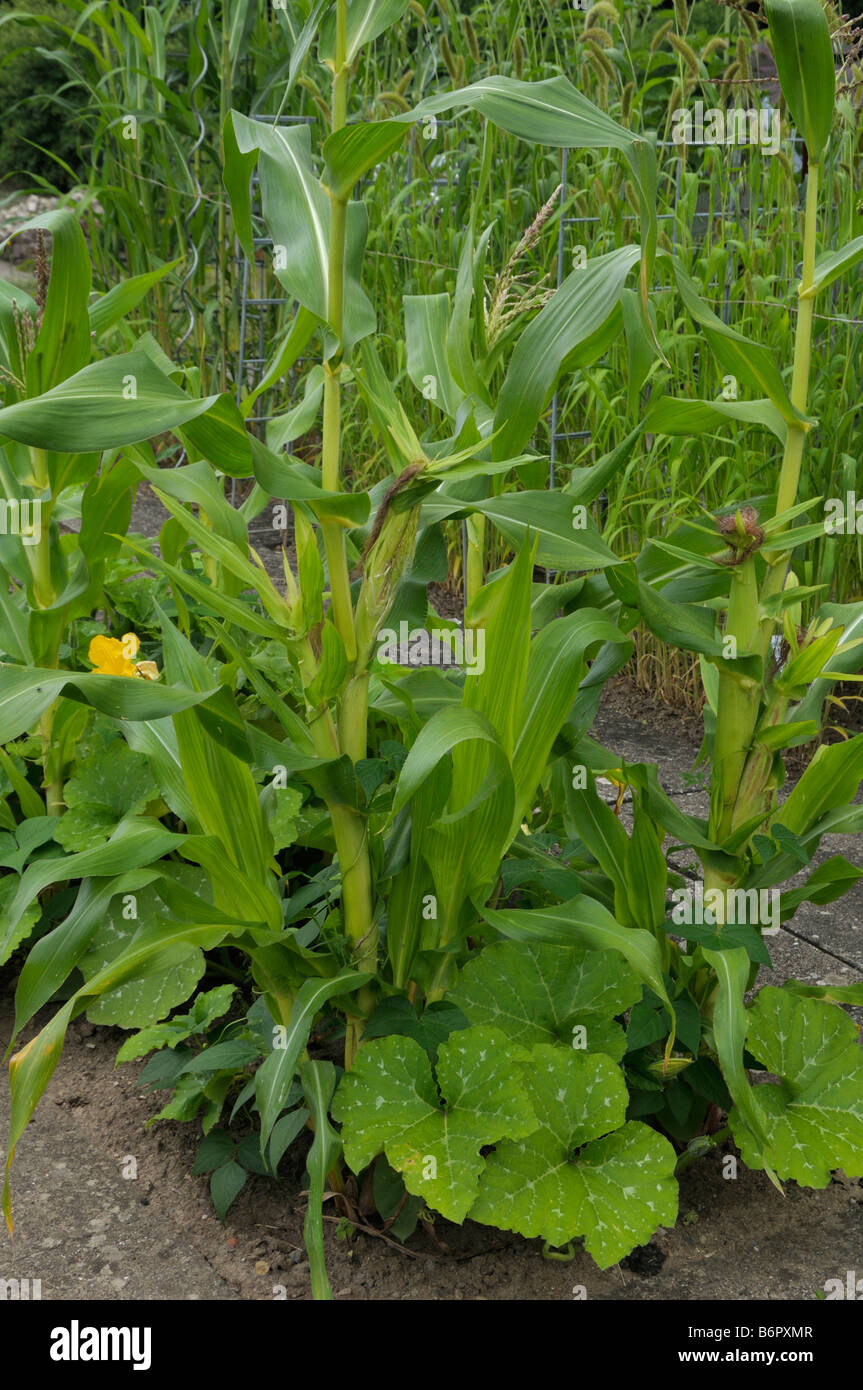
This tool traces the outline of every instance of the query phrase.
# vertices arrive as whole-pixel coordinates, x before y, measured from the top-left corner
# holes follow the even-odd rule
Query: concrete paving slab
[[[702,737],[696,730],[693,716],[678,719],[669,711],[652,711],[647,704],[645,715],[637,720],[631,716],[603,706],[598,712],[590,734],[602,744],[630,762],[653,762],[657,764],[660,784],[669,792],[685,791],[690,786],[687,778],[697,758]]]

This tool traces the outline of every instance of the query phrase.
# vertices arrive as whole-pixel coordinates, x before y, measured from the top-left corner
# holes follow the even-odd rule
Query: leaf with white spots
[[[302,804],[302,793],[293,787],[273,789],[273,803],[267,807],[268,826],[273,837],[275,852],[295,844],[298,832],[297,823]]]
[[[621,1072],[607,1057],[568,1051],[557,1046],[539,1045],[533,1048],[523,1073],[540,1127],[527,1138],[499,1143],[487,1160],[479,1182],[479,1194],[470,1212],[471,1220],[516,1231],[529,1238],[541,1237],[554,1246],[562,1246],[583,1235],[586,1249],[601,1268],[607,1268],[640,1244],[645,1243],[660,1225],[673,1226],[677,1213],[676,1157],[669,1142],[644,1124],[624,1121],[628,1096]]]
[[[623,1031],[613,1018],[640,1000],[642,991],[639,980],[620,953],[532,942],[502,942],[487,947],[461,971],[455,987],[448,993],[448,999],[459,1007],[471,1023],[500,1027],[514,1043],[529,1047],[541,1043],[563,1042],[577,1050],[605,1054],[619,1061],[627,1048]]]
[[[762,988],[748,1012],[747,1048],[780,1082],[758,1086],[757,1093],[774,1156],[777,1175],[817,1189],[828,1186],[832,1170],[841,1168],[849,1178],[863,1176],[863,1058],[857,1025],[839,1007],[773,987]],[[730,1123],[744,1161],[749,1167],[763,1168],[762,1146],[752,1133],[738,1107],[730,1113]]]
[[[122,740],[117,740],[103,751],[96,751],[83,759],[65,785],[64,794],[67,809],[55,831],[54,838],[69,852],[77,852],[100,846],[109,838],[124,817],[139,815],[159,793],[145,757],[129,748]]]
[[[159,970],[126,981],[105,992],[88,1004],[87,1015],[92,1022],[131,1029],[145,1028],[165,1018],[172,1009],[188,1000],[205,971],[204,953],[196,946],[189,946],[188,950],[167,969]],[[164,922],[166,927],[177,920],[161,902],[153,886],[133,895],[115,896],[108,905],[104,919],[79,965],[85,980],[91,979],[126,949],[137,934]],[[191,865],[176,865],[175,872],[182,886],[204,898],[208,898],[206,874]]]
[[[382,1150],[393,1168],[401,1172],[407,1190],[452,1221],[462,1222],[476,1196],[478,1179],[484,1163],[480,1150],[502,1139],[523,1137],[536,1128],[536,1118],[529,1103],[519,1061],[526,1055],[495,1028],[479,1027],[455,1031],[438,1049],[436,1084],[426,1051],[409,1037],[394,1035],[364,1044],[339,1088],[331,1111],[341,1125],[346,1161],[357,1174]]]

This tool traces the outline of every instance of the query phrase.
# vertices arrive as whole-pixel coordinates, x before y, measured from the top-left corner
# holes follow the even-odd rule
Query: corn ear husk
[[[364,560],[364,575],[356,610],[357,670],[365,669],[371,659],[377,634],[392,606],[400,582],[413,558],[418,530],[420,506],[416,505],[404,511],[388,510],[379,533]]]

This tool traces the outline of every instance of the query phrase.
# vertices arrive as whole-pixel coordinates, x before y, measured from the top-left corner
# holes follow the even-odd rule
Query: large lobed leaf
[[[483,909],[481,917],[504,936],[514,941],[555,943],[568,946],[584,946],[596,949],[620,951],[638,977],[661,998],[673,1019],[674,1013],[663,975],[662,955],[658,941],[649,931],[620,925],[602,904],[582,894],[560,905],[534,909]]]
[[[163,970],[153,970],[104,991],[88,1006],[88,1017],[93,1023],[130,1028],[144,1028],[156,1023],[191,996],[205,969],[204,955],[198,946],[192,945]],[[167,932],[172,924],[171,915],[156,895],[157,889],[149,887],[144,891],[112,898],[78,965],[85,980],[92,979],[126,951],[138,934],[145,930],[156,932],[160,927]],[[177,865],[174,871],[186,887],[206,901],[207,876],[193,866]]]
[[[584,1051],[603,1053],[619,1062],[626,1050],[625,1034],[614,1018],[641,999],[642,987],[637,977],[617,952],[592,950],[541,943],[503,942],[489,945],[465,966],[448,998],[461,1009],[471,1024],[499,1027],[512,1042],[528,1047],[541,1043],[562,1043],[576,1050],[575,1027],[584,1028]]]
[[[832,1170],[841,1168],[849,1178],[863,1176],[863,1058],[857,1025],[837,1006],[773,987],[763,988],[747,1013],[747,1048],[779,1080],[779,1084],[757,1086],[763,1125],[769,1137],[779,1177],[817,1188],[827,1187]],[[740,1108],[734,1107],[729,1118],[743,1158],[749,1167],[765,1167],[763,1145]]]
[[[340,1086],[332,1108],[333,1118],[342,1123],[345,1158],[357,1174],[383,1150],[393,1167],[402,1173],[408,1192],[421,1197],[450,1220],[462,1222],[476,1197],[478,1179],[484,1163],[480,1149],[506,1137],[522,1137],[534,1131],[537,1123],[506,1036],[499,1029],[480,1027],[454,1032],[439,1048],[437,1070],[443,1105],[425,1049],[409,1037],[392,1036],[365,1044]]]
[[[116,741],[105,748],[92,750],[80,762],[64,786],[64,798],[67,809],[54,834],[54,838],[68,852],[83,851],[104,843],[116,829],[123,817],[142,815],[148,803],[157,798],[157,789],[145,757],[133,751],[123,741]]]
[[[660,1225],[673,1226],[677,1215],[676,1157],[671,1143],[644,1124],[624,1121],[629,1096],[621,1073],[608,1058],[541,1045],[534,1047],[524,1071],[525,1083],[540,1126],[527,1139],[502,1141],[487,1159],[479,1184],[479,1194],[470,1214],[473,1220],[517,1231],[528,1238],[541,1237],[554,1246],[562,1246],[578,1236],[584,1236],[586,1249],[601,1268],[607,1268],[639,1244],[645,1243]]]

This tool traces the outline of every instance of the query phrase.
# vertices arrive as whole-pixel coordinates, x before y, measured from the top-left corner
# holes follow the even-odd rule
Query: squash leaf
[[[863,1058],[856,1023],[837,1006],[773,987],[763,988],[748,1011],[747,1048],[780,1082],[757,1087],[762,1117],[771,1144],[778,1176],[815,1188],[827,1187],[832,1170],[841,1168],[849,1178],[863,1176]],[[762,1147],[738,1108],[730,1113],[730,1123],[745,1163],[752,1168],[763,1168]]]
[[[677,1213],[676,1156],[670,1143],[648,1126],[635,1121],[624,1124],[628,1095],[621,1072],[608,1058],[540,1044],[532,1049],[529,1063],[524,1069],[525,1081],[540,1127],[528,1139],[502,1141],[487,1159],[479,1184],[479,1195],[469,1214],[474,1221],[516,1231],[527,1237],[541,1237],[554,1246],[563,1246],[576,1237],[584,1236],[586,1250],[603,1269],[648,1240],[659,1225],[673,1226]]]
[[[516,1059],[522,1051],[513,1049],[500,1029],[480,1027],[455,1031],[438,1049],[437,1084],[426,1051],[411,1038],[395,1035],[368,1043],[359,1050],[353,1069],[343,1078],[332,1108],[333,1117],[341,1123],[345,1157],[352,1170],[359,1173],[383,1150],[391,1166],[402,1174],[408,1193],[425,1198],[428,1204],[453,1222],[462,1223],[476,1196],[478,1179],[484,1164],[480,1149],[507,1137],[515,1139],[529,1135],[537,1126]]]
[[[559,1042],[579,1050],[603,1053],[619,1062],[626,1050],[625,1032],[613,1019],[640,1000],[642,991],[638,978],[618,953],[532,942],[502,942],[488,946],[462,970],[457,984],[447,997],[461,1009],[471,1024],[499,1027],[513,1043],[528,1047]],[[575,1028],[583,1028],[585,1032],[576,1035]]]

